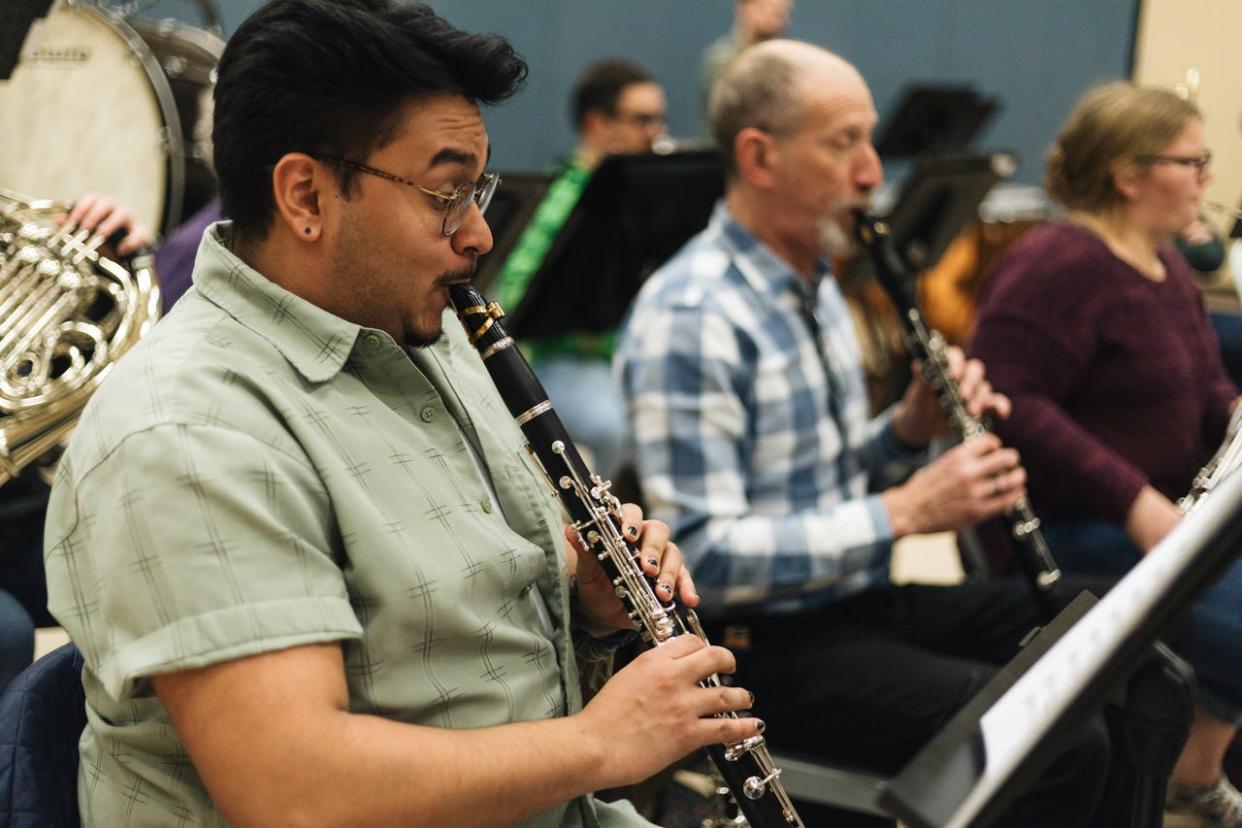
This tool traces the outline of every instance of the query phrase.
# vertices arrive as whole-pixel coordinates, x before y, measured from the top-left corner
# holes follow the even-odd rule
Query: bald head
[[[848,61],[820,47],[800,41],[777,39],[758,44],[745,50],[726,67],[714,84],[709,99],[708,114],[713,136],[723,155],[727,171],[735,174],[734,142],[744,128],[753,127],[778,135],[794,132],[802,125],[810,109],[854,105],[862,101],[870,105],[870,93],[861,75]]]

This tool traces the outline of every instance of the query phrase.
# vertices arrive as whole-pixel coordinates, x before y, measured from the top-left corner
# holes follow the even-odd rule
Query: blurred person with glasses
[[[92,400],[60,463],[48,508],[45,545],[50,610],[82,652],[88,724],[80,740],[78,802],[86,825],[517,825],[542,828],[649,828],[628,803],[603,803],[591,791],[636,783],[700,746],[755,737],[764,725],[752,717],[716,721],[703,716],[750,706],[745,689],[703,690],[698,681],[733,667],[730,652],[685,635],[634,659],[583,705],[575,652],[604,660],[635,631],[600,563],[565,535],[561,510],[449,304],[448,285],[468,281],[493,239],[484,215],[499,179],[484,170],[491,151],[481,107],[509,99],[523,83],[528,67],[503,37],[458,31],[424,5],[383,0],[275,0],[260,7],[232,35],[219,62],[213,143],[224,214],[202,234],[192,286],[147,337],[118,363]],[[666,527],[626,505],[621,529],[639,544],[643,572],[691,607],[699,602]]]
[[[1013,415],[996,427],[1003,439],[1021,452],[1030,475],[1029,486],[1052,553],[1065,572],[1119,578],[1182,520],[1175,501],[1189,491],[1194,475],[1223,441],[1240,393],[1223,366],[1220,349],[1191,269],[1172,241],[1198,220],[1204,189],[1211,180],[1211,152],[1205,147],[1203,117],[1193,104],[1166,90],[1117,81],[1088,91],[1071,112],[1047,157],[1045,188],[1066,209],[1061,219],[1029,232],[1004,254],[984,281],[971,352],[988,364],[993,385],[1013,400]],[[1242,826],[1242,798],[1223,773],[1222,760],[1242,718],[1242,562],[1236,562],[1191,607],[1189,624],[1174,648],[1195,667],[1199,685],[1198,707],[1189,740],[1174,770],[1166,803],[1165,826]]]
[[[498,273],[490,291],[503,308],[516,309],[600,163],[609,156],[647,153],[665,130],[666,103],[663,89],[647,71],[627,60],[613,58],[592,63],[578,79],[571,100],[571,117],[579,137],[573,155],[550,171],[556,176]],[[563,335],[526,338],[520,343],[575,441],[592,453],[593,467],[604,477],[612,477],[624,460],[625,426],[619,391],[609,368],[615,342],[614,333],[571,332]]]

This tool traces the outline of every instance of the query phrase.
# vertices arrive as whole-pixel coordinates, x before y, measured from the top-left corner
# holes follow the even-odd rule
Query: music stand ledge
[[[881,805],[889,813],[915,826],[978,826],[990,824],[1010,802],[1026,790],[1073,734],[1125,686],[1132,694],[1141,689],[1131,680],[1141,669],[1150,675],[1153,656],[1167,660],[1154,668],[1157,673],[1169,667],[1176,674],[1180,661],[1156,647],[1160,634],[1232,563],[1242,536],[1242,475],[1233,475],[1139,563],[1097,605],[1080,596],[1013,660],[892,782],[881,797]],[[1135,813],[1128,824],[1158,826],[1159,814],[1143,813],[1153,805],[1140,777]]]

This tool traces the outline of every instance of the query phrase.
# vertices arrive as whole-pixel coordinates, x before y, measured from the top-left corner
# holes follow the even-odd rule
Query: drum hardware
[[[209,120],[210,91],[224,43],[215,34],[174,21],[149,21],[132,16],[138,7],[110,7],[77,0],[58,0],[27,36],[24,54],[9,79],[0,82],[0,110],[24,129],[0,132],[0,185],[16,190],[36,193],[64,202],[88,192],[104,193],[131,208],[140,223],[159,231],[168,231],[215,196],[215,184],[200,124]],[[202,0],[206,18],[219,22],[207,0]],[[45,55],[64,56],[52,62],[41,58]]]

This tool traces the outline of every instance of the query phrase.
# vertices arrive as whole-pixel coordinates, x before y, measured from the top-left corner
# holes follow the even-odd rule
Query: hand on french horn
[[[644,574],[654,579],[653,589],[660,600],[667,603],[675,598],[686,607],[696,607],[700,600],[679,548],[670,539],[670,528],[659,520],[643,520],[641,508],[634,504],[623,504],[622,533],[628,540],[639,544],[639,558]],[[583,548],[575,530],[566,526],[565,534],[571,546],[570,571],[576,575],[578,583],[578,605],[574,609],[579,626],[591,635],[602,636],[621,629],[630,629],[634,626],[608,577],[593,554]]]
[[[714,717],[718,713],[745,711],[754,701],[748,690],[735,687],[700,687],[698,682],[715,673],[733,673],[736,664],[732,653],[723,647],[709,646],[691,633],[672,638],[663,645],[645,651],[607,681],[599,693],[576,718],[596,748],[602,779],[601,788],[632,784],[650,776],[694,750],[706,746],[740,741],[763,733],[764,723],[757,718]]]
[[[115,253],[120,256],[128,256],[153,243],[154,239],[150,231],[137,220],[130,209],[108,196],[94,193],[87,193],[74,202],[68,214],[58,219],[58,226],[67,221],[99,234],[110,241],[118,232],[122,236],[115,248]]]

